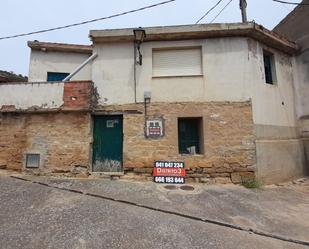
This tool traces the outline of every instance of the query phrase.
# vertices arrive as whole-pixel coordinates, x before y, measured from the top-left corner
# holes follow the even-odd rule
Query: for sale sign
[[[185,175],[186,175],[184,166],[184,162],[163,161],[155,161],[154,164],[153,177],[154,175],[154,182],[161,183],[176,183],[180,184],[185,183]]]

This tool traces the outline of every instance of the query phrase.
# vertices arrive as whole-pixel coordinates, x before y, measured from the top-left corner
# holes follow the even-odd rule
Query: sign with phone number
[[[155,161],[154,164],[153,177],[154,175],[154,182],[159,183],[170,183],[181,184],[185,183],[185,176],[186,174],[184,166],[184,162],[180,162],[160,161]]]

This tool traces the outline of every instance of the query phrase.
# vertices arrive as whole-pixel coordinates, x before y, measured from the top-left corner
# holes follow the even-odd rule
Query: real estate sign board
[[[154,182],[159,183],[172,183],[181,184],[185,183],[185,176],[186,174],[184,166],[184,162],[166,161],[155,161],[154,164],[153,177],[154,175]]]

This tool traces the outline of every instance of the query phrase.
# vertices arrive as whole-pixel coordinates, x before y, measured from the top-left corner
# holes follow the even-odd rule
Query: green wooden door
[[[121,172],[122,170],[123,141],[123,116],[109,115],[111,116],[94,116],[93,139],[94,137],[93,146],[93,172]]]

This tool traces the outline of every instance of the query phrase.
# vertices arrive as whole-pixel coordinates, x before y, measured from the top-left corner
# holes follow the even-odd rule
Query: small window
[[[38,168],[40,164],[40,154],[26,154],[26,168]]]
[[[66,78],[69,74],[69,73],[53,72],[48,72],[47,75],[47,81],[61,81]]]
[[[274,60],[274,56],[272,53],[265,51],[263,51],[264,68],[265,78],[265,82],[268,84],[275,84],[276,78],[275,64]]]
[[[153,77],[176,76],[191,76],[202,75],[202,54],[201,47],[194,48],[190,47],[191,48],[155,49],[153,51],[152,63],[153,69]]]
[[[182,154],[201,154],[203,149],[203,131],[202,118],[179,118],[178,121],[178,143],[179,153]]]

